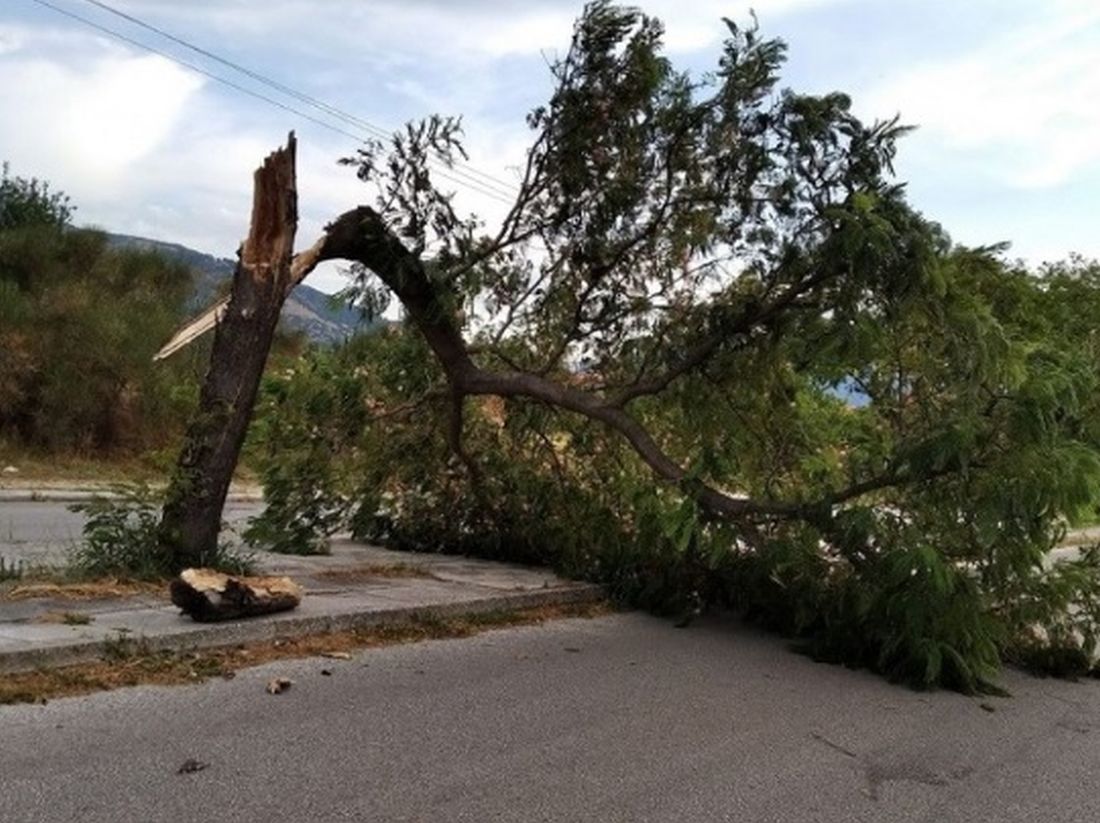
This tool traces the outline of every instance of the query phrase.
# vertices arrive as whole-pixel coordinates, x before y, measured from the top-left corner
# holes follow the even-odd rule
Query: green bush
[[[1096,554],[1048,568],[1042,559],[1062,534],[1061,516],[1088,509],[1095,497],[1093,448],[1061,433],[1076,401],[1046,361],[1032,357],[1017,379],[1022,391],[981,434],[963,434],[931,419],[929,434],[911,446],[906,459],[933,467],[953,464],[975,439],[1007,437],[1013,449],[992,448],[978,464],[941,481],[885,490],[819,520],[755,524],[712,521],[677,489],[653,484],[649,471],[623,443],[590,422],[534,403],[467,400],[464,445],[478,465],[477,480],[450,450],[445,436],[449,403],[430,357],[415,334],[401,329],[307,356],[299,366],[268,378],[258,436],[267,451],[263,471],[267,494],[263,539],[273,546],[299,549],[340,528],[398,549],[460,553],[517,562],[551,565],[567,575],[602,583],[617,601],[686,620],[710,608],[732,609],[794,639],[798,646],[819,659],[867,668],[920,688],[944,686],[969,692],[989,690],[1004,660],[1050,671],[1081,674],[1091,669],[1100,617],[1100,572]],[[807,483],[829,482],[828,437],[847,438],[851,449],[880,447],[870,439],[879,409],[848,407],[811,381],[780,371],[771,381],[786,381],[795,401],[768,418],[755,449],[742,444],[739,469],[747,486],[782,460]],[[645,413],[679,422],[708,402],[705,392],[686,392],[649,405]],[[748,407],[770,403],[767,384],[744,399]],[[1091,385],[1091,377],[1081,372],[1078,387]]]
[[[336,466],[332,458],[348,446],[349,434],[364,417],[359,379],[342,368],[347,355],[322,349],[311,349],[302,353],[298,361],[270,371],[262,385],[256,420],[249,437],[252,460],[261,468],[266,510],[251,521],[243,536],[249,544],[282,553],[297,554],[326,553],[328,545],[327,538],[344,524],[348,502],[334,491]]]
[[[63,195],[51,193],[47,184],[8,177],[6,173],[0,183],[0,353],[0,437],[24,447],[45,452],[105,453],[163,447],[178,435],[198,395],[194,352],[156,364],[151,357],[182,319],[193,286],[190,270],[150,252],[112,248],[103,233],[68,226],[70,210]]]
[[[69,553],[69,571],[80,577],[101,577],[110,576],[144,580],[157,580],[172,576],[171,559],[165,555],[156,539],[163,496],[144,485],[118,486],[111,497],[101,497],[89,502],[70,506],[70,510],[85,515],[81,541]],[[224,544],[220,544],[215,552],[203,559],[200,565],[233,574],[249,574],[252,568],[252,558]]]
[[[678,71],[662,49],[662,24],[634,9],[598,0],[585,6],[566,55],[553,63],[554,92],[529,118],[532,153],[513,209],[494,235],[456,212],[449,194],[433,185],[426,157],[460,155],[457,121],[436,117],[411,125],[388,145],[372,141],[346,162],[379,193],[354,250],[356,293],[372,309],[383,282],[403,303],[410,327],[347,347],[271,383],[275,420],[267,428],[270,539],[300,547],[345,522],[357,536],[404,548],[549,563],[569,574],[603,582],[621,600],[688,619],[709,607],[733,608],[787,634],[818,658],[869,668],[914,686],[984,691],[1006,659],[1063,670],[1094,665],[1099,569],[1089,560],[1049,567],[1048,556],[1067,523],[1094,515],[1100,490],[1100,273],[1082,259],[1032,272],[1005,260],[1002,247],[966,249],[910,206],[892,172],[898,141],[908,130],[897,121],[863,123],[846,94],[808,95],[778,87],[787,46],[730,22],[714,72],[700,77]]]

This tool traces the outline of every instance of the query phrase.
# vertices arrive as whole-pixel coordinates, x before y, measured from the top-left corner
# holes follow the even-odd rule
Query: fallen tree
[[[775,90],[785,47],[732,24],[715,74],[700,81],[676,72],[661,52],[661,24],[635,11],[596,1],[578,21],[571,49],[553,68],[558,85],[549,103],[529,115],[534,137],[512,206],[494,235],[459,215],[432,179],[431,164],[461,157],[458,122],[434,117],[347,159],[378,197],[336,218],[313,248],[294,259],[294,279],[328,258],[353,262],[359,302],[375,309],[392,293],[404,308],[407,332],[372,345],[395,361],[345,364],[341,402],[318,406],[294,438],[278,440],[270,465],[285,465],[303,433],[310,444],[339,427],[312,461],[367,430],[375,464],[387,436],[402,446],[386,465],[364,465],[352,488],[333,489],[359,534],[475,547],[569,543],[582,573],[611,582],[632,597],[696,610],[710,601],[738,605],[769,623],[807,638],[816,653],[921,683],[981,688],[1003,659],[1029,646],[1070,650],[1089,667],[1100,603],[1096,556],[1048,571],[1041,562],[1068,517],[1093,504],[1100,474],[1097,440],[1085,421],[1096,400],[1096,365],[1039,326],[1044,293],[988,249],[964,250],[909,207],[890,167],[902,129],[895,121],[863,124],[844,95],[810,96]],[[494,420],[471,397],[503,398]],[[454,463],[448,468],[432,447],[440,430]],[[314,505],[322,488],[296,497]]]

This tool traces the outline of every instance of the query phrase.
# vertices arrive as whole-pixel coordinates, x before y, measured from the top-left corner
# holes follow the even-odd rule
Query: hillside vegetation
[[[116,468],[122,466],[127,477],[155,475],[170,465],[186,422],[196,405],[199,386],[208,363],[208,343],[202,341],[165,361],[153,362],[153,355],[200,300],[209,300],[222,273],[196,268],[194,257],[208,257],[179,247],[180,254],[165,253],[170,247],[73,226],[70,200],[40,180],[12,175],[4,164],[0,184],[0,460],[18,465],[21,478],[122,478]],[[276,356],[297,356],[306,339],[293,332],[281,336]]]
[[[169,442],[195,399],[197,384],[194,356],[167,365],[152,363],[153,354],[181,319],[192,284],[189,269],[151,252],[112,248],[101,231],[72,228],[69,200],[38,181],[9,176],[6,165],[0,185],[0,439],[40,451],[110,454],[159,448]]]

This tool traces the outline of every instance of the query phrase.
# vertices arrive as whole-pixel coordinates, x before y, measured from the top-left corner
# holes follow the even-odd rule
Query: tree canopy
[[[1100,470],[1096,423],[1095,267],[1080,260],[1037,277],[1005,261],[1002,248],[963,248],[908,204],[891,166],[904,127],[896,120],[862,123],[845,94],[807,95],[779,88],[785,45],[731,22],[715,70],[699,78],[677,70],[662,52],[662,24],[637,10],[594,1],[578,20],[569,51],[553,64],[555,92],[527,118],[533,137],[511,209],[494,232],[458,211],[432,177],[432,162],[462,157],[459,121],[435,116],[347,159],[376,199],[337,218],[316,246],[295,259],[300,268],[334,257],[354,262],[354,297],[374,311],[392,294],[403,305],[405,328],[308,359],[299,370],[267,383],[270,505],[259,533],[303,546],[302,523],[323,532],[349,521],[358,534],[403,545],[548,561],[605,583],[626,600],[690,615],[711,604],[729,605],[802,639],[816,655],[869,667],[917,684],[984,689],[1004,658],[1063,668],[1090,669],[1100,605],[1096,552],[1053,566],[1044,559],[1070,520],[1095,510]]]
[[[24,178],[10,175],[9,166],[5,161],[0,167],[0,230],[5,230],[35,226],[51,226],[60,228],[69,225],[73,211],[67,196],[60,192],[52,192],[48,183],[36,178]]]

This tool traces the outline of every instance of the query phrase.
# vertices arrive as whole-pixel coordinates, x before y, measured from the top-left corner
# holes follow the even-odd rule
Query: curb
[[[126,496],[107,490],[27,489],[0,489],[0,502],[43,502],[76,503],[90,502],[98,499],[117,500]],[[262,494],[244,493],[230,493],[226,499],[226,503],[261,503],[263,499]]]
[[[602,588],[594,584],[575,584],[564,588],[510,593],[456,603],[432,604],[307,617],[281,616],[215,624],[195,623],[195,630],[161,636],[128,636],[127,640],[148,651],[186,651],[217,648],[278,639],[289,639],[385,625],[400,625],[424,618],[445,619],[505,610],[516,610],[546,606],[595,604],[607,598]],[[0,675],[101,661],[110,646],[117,646],[118,639],[92,640],[0,653]]]

